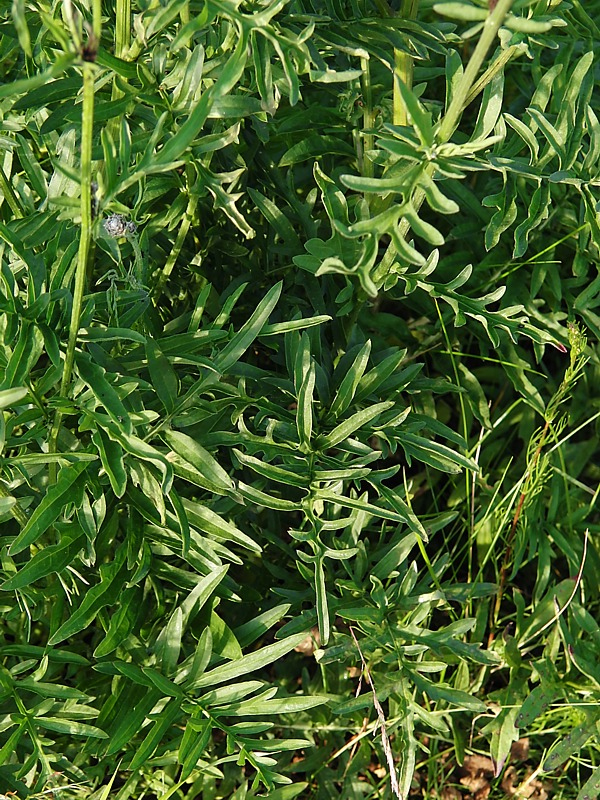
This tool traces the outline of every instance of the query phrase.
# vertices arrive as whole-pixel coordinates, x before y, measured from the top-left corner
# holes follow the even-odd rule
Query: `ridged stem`
[[[396,78],[399,78],[411,91],[413,82],[414,60],[410,54],[398,49],[394,49],[394,74]],[[393,88],[393,125],[403,126],[408,124],[408,116],[406,108],[399,90],[398,82],[395,78]],[[416,19],[418,11],[419,0],[403,0],[401,10],[399,16],[404,19],[408,19],[412,20]]]
[[[479,40],[463,74],[459,84],[444,115],[436,138],[438,143],[444,143],[450,140],[458,124],[464,109],[468,103],[474,85],[487,54],[495,39],[499,29],[503,23],[513,4],[514,0],[498,0],[495,7],[485,20],[483,30]],[[389,273],[396,256],[394,245],[390,244],[379,265],[372,276],[376,285],[381,286]],[[414,209],[417,213],[425,198],[425,192],[418,186],[412,195],[411,202]],[[410,230],[410,223],[404,216],[398,226],[400,236],[406,238]],[[425,167],[430,177],[435,173],[435,162]]]
[[[81,64],[82,76],[82,123],[80,169],[81,188],[80,205],[81,225],[69,334],[59,394],[59,398],[67,398],[70,389],[75,359],[75,354],[86,282],[87,265],[91,247],[93,226],[91,185],[92,179],[92,158],[94,103],[94,82],[95,68],[93,63],[85,61]],[[59,407],[56,412],[49,438],[49,453],[56,453],[57,445],[63,414]],[[93,35],[91,39],[97,44],[100,40],[101,0],[94,0],[93,9]],[[56,479],[56,464],[50,464],[50,478],[53,483]]]

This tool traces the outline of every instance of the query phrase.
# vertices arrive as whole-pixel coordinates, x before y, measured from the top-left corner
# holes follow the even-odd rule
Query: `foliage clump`
[[[0,792],[90,798],[319,798],[556,796],[591,800],[600,793],[597,738],[599,685],[597,458],[600,227],[596,197],[600,159],[597,63],[600,5],[572,0],[439,1],[301,0],[124,0],[39,3],[17,0],[0,6],[0,453],[0,605]]]

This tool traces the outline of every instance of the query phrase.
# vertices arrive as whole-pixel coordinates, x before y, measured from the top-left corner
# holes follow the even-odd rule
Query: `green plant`
[[[0,56],[6,78],[0,89],[0,419],[1,467],[0,790],[33,797],[54,790],[77,797],[330,798],[432,796],[454,781],[467,750],[490,752],[495,776],[506,775],[513,742],[527,729],[532,742],[530,783],[563,767],[558,792],[582,800],[597,796],[598,593],[596,419],[598,358],[582,329],[597,338],[599,236],[595,194],[600,155],[595,64],[598,5],[557,0],[417,3],[211,0],[15,3],[0,6]]]

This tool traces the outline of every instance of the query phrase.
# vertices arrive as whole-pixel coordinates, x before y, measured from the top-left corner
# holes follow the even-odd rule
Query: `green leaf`
[[[594,769],[591,775],[582,787],[577,796],[576,800],[595,800],[600,793],[600,765]]]
[[[127,474],[124,463],[124,454],[121,445],[107,436],[100,427],[92,433],[91,438],[99,453],[102,465],[108,477],[113,491],[118,498],[123,497],[127,486]]]
[[[281,511],[294,512],[302,508],[302,501],[290,501],[286,499],[275,497],[240,481],[237,483],[237,490],[240,495],[256,505]]]
[[[203,707],[210,708],[221,706],[228,706],[229,704],[237,702],[260,689],[264,688],[265,684],[260,681],[243,681],[243,682],[217,688],[211,690],[200,697],[199,700]]]
[[[272,626],[276,624],[286,615],[290,608],[290,604],[283,604],[274,607],[257,616],[240,626],[234,629],[235,636],[241,647],[245,647],[252,643],[269,630]]]
[[[478,473],[479,468],[475,462],[468,458],[444,445],[407,432],[402,432],[399,441],[409,460],[414,457],[420,461],[442,471],[452,473],[458,473],[463,469],[468,469]]]
[[[423,692],[434,701],[443,701],[451,704],[459,708],[466,709],[475,713],[484,713],[487,706],[482,700],[471,695],[466,692],[452,688],[445,684],[431,682],[415,671],[412,671],[411,677],[419,691]]]
[[[488,11],[465,2],[452,2],[448,2],[438,3],[434,4],[433,9],[438,14],[454,19],[470,22],[485,20],[488,15]]]
[[[303,475],[286,468],[277,466],[245,454],[233,447],[233,452],[242,464],[251,468],[257,473],[274,481],[288,485],[295,486],[306,489],[310,483],[310,474]]]
[[[407,110],[414,128],[417,133],[422,144],[427,147],[431,147],[434,142],[434,136],[432,124],[431,114],[425,110],[413,92],[409,88],[399,75],[395,74],[395,82],[406,110]]]
[[[357,388],[355,398],[357,402],[362,401],[377,390],[383,382],[395,372],[406,357],[406,350],[398,350],[388,356],[362,377]]]
[[[226,373],[241,357],[260,333],[267,321],[279,298],[282,288],[282,283],[280,282],[273,286],[259,304],[248,320],[242,327],[239,332],[235,334],[223,350],[217,356],[215,360],[215,366],[222,373]]]
[[[29,77],[0,86],[0,99],[27,93],[45,85],[54,78],[60,75],[72,64],[75,59],[75,54],[66,54],[58,57],[54,63],[45,71]]]
[[[15,110],[23,110],[31,108],[46,107],[55,102],[61,100],[65,100],[74,99],[81,86],[81,78],[76,76],[54,79],[53,80],[38,88],[27,92],[26,94],[14,103],[12,107]]]
[[[566,21],[556,18],[553,20],[529,19],[524,17],[520,17],[510,14],[508,14],[504,21],[504,25],[508,28],[522,33],[533,34],[540,34],[548,32],[555,25],[567,24]]]
[[[105,739],[108,738],[108,734],[100,729],[94,726],[77,722],[72,720],[65,720],[53,717],[39,716],[35,718],[35,724],[43,729],[72,736],[80,736]]]
[[[114,604],[122,591],[126,580],[127,572],[125,562],[126,550],[123,546],[118,549],[113,561],[107,564],[102,564],[99,569],[101,581],[87,590],[80,605],[49,639],[49,645],[58,644],[88,627],[101,609],[108,605]]]
[[[256,716],[274,714],[285,714],[296,713],[320,706],[328,702],[328,697],[309,696],[307,697],[288,697],[269,699],[252,698],[244,701],[226,706],[224,710],[228,715],[245,716]]]
[[[325,646],[329,643],[331,628],[328,597],[327,593],[324,566],[322,556],[317,556],[315,560],[315,590],[317,617],[320,635],[322,644]]]
[[[324,451],[342,442],[349,437],[356,431],[362,428],[378,416],[384,411],[390,408],[394,405],[394,401],[387,401],[374,404],[371,408],[366,408],[355,413],[335,427],[328,435],[320,435],[315,442],[320,450]]]
[[[274,790],[269,792],[269,796],[270,800],[293,800],[305,791],[309,784],[306,782],[300,781],[302,782],[295,782],[287,786],[280,787]]]
[[[206,673],[189,688],[200,688],[220,684],[261,669],[265,666],[274,662],[289,652],[305,638],[306,632],[299,635],[291,636],[246,655],[234,662],[217,667]]]
[[[161,661],[161,670],[164,675],[170,675],[175,671],[179,657],[181,649],[183,629],[183,613],[181,607],[177,607],[172,613],[166,624],[161,631],[157,639],[155,647],[157,656]]]
[[[104,407],[115,424],[127,434],[132,434],[132,426],[129,412],[122,402],[118,394],[107,379],[105,370],[93,362],[90,356],[85,353],[77,353],[76,358],[77,370],[81,378],[90,388],[100,404]]]
[[[74,688],[54,683],[48,683],[35,680],[31,678],[25,678],[18,681],[19,690],[26,690],[43,697],[50,697],[59,700],[74,700],[87,701],[91,700],[90,696]]]
[[[146,344],[147,338],[137,331],[127,328],[123,328],[107,327],[98,325],[92,328],[83,328],[79,331],[78,338],[82,340],[94,342],[98,341],[102,342],[121,341],[133,341],[142,344]]]
[[[56,484],[50,487],[24,527],[10,546],[9,551],[10,555],[16,555],[24,550],[46,532],[51,525],[57,520],[63,509],[72,502],[73,496],[77,496],[77,491],[86,483],[88,463],[84,461],[65,466],[61,469]]]
[[[87,409],[87,413],[104,429],[111,439],[120,444],[125,452],[143,461],[148,461],[162,473],[161,487],[164,494],[168,494],[172,485],[173,477],[172,467],[163,454],[151,445],[134,434],[128,434],[110,420],[97,412]]]
[[[502,710],[491,725],[492,728],[490,750],[490,754],[494,764],[494,773],[495,777],[499,776],[509,755],[513,742],[519,738],[518,729],[515,728],[515,718],[518,710],[515,707]]]
[[[141,587],[136,585],[123,590],[119,602],[119,609],[111,616],[109,628],[104,638],[94,651],[94,657],[98,659],[108,655],[124,643],[133,630],[139,614],[140,605],[143,598]]]
[[[59,543],[46,547],[35,554],[32,559],[13,576],[0,585],[0,589],[4,591],[11,591],[23,588],[52,573],[59,573],[71,564],[84,545],[84,532],[72,523],[70,536],[63,537]]]
[[[264,326],[260,333],[261,338],[267,336],[280,335],[292,331],[304,330],[308,328],[318,326],[333,319],[328,315],[318,315],[312,317],[293,319],[283,322],[275,323]]]
[[[547,772],[555,769],[568,759],[574,754],[578,753],[588,740],[596,731],[597,723],[600,716],[600,712],[597,708],[586,712],[586,720],[574,728],[566,735],[561,738],[551,747],[550,751],[542,763],[542,769]]]
[[[177,376],[169,360],[164,354],[157,342],[150,338],[148,338],[145,346],[150,377],[158,397],[168,414],[173,412],[176,403],[178,392],[178,381]]]
[[[354,149],[347,143],[343,140],[335,136],[315,134],[311,134],[294,145],[287,150],[280,159],[278,167],[288,167],[308,160],[314,162],[316,158],[324,154],[335,154],[352,157],[354,153]]]
[[[407,522],[406,516],[370,503],[366,500],[339,495],[326,489],[321,488],[315,491],[315,497],[340,506],[355,509],[380,518],[396,522]]]
[[[253,202],[257,207],[281,239],[289,246],[299,251],[302,247],[300,239],[292,224],[278,206],[267,197],[257,190],[248,186],[248,193]],[[274,333],[277,329],[278,324],[286,326],[293,322],[286,322],[264,327],[261,333],[262,336]],[[321,317],[310,318],[313,319],[319,319],[323,321],[330,319],[326,314]],[[298,320],[297,322],[308,322],[308,320]],[[316,322],[314,324],[320,324]]]
[[[148,153],[147,160],[145,155],[140,164],[138,170],[142,174],[151,163],[155,166],[162,166],[171,165],[176,162],[199,134],[208,117],[215,92],[214,87],[210,87],[204,91],[200,100],[179,130],[167,142],[157,154]]]
[[[540,714],[544,713],[553,701],[560,696],[560,687],[543,683],[534,688],[527,696],[524,702],[518,712],[515,721],[515,726],[521,728],[527,728]]]
[[[26,387],[13,387],[13,388],[2,390],[0,392],[0,409],[8,408],[19,404],[27,395],[29,391]]]
[[[213,651],[220,656],[233,660],[238,659],[242,657],[242,652],[239,644],[233,632],[220,616],[214,610],[210,617],[210,629],[212,634],[213,646]]]
[[[178,754],[178,761],[182,766],[180,778],[181,781],[185,780],[190,776],[209,743],[212,729],[212,723],[210,719],[188,719]],[[195,710],[196,713],[201,713],[201,709]]]
[[[30,60],[33,56],[31,45],[31,40],[25,10],[25,4],[24,0],[13,0],[12,7],[12,17],[21,50],[23,50]]]
[[[119,704],[119,711],[116,725],[109,730],[109,740],[105,754],[107,757],[117,753],[131,741],[141,728],[148,715],[161,697],[160,691],[146,689],[140,699],[132,705],[131,701],[138,699],[129,690]]]
[[[198,442],[186,434],[172,430],[166,430],[161,435],[165,442],[185,461],[192,465],[210,483],[224,491],[231,491],[233,487],[233,482],[227,473],[211,454]]]
[[[129,770],[136,770],[140,768],[154,752],[181,714],[180,703],[182,701],[172,700],[160,713],[155,720],[151,729],[137,749],[135,754],[128,767]]]
[[[262,552],[261,546],[231,523],[226,521],[209,507],[193,501],[184,499],[183,504],[191,524],[220,540],[230,541],[256,553]]]
[[[358,353],[343,379],[330,406],[329,413],[334,419],[345,413],[351,404],[359,384],[363,376],[368,363],[371,350],[371,341],[367,340]]]
[[[5,390],[19,388],[25,383],[41,354],[43,347],[43,336],[37,327],[23,318],[17,341],[4,372],[4,376],[0,386]]]

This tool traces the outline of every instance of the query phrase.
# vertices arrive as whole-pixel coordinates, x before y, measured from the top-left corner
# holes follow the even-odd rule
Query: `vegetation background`
[[[544,797],[594,799],[600,792],[600,644],[598,580],[600,241],[599,2],[574,0],[137,0],[1,0],[0,5],[0,524],[0,791],[26,797],[86,798],[319,799]]]

